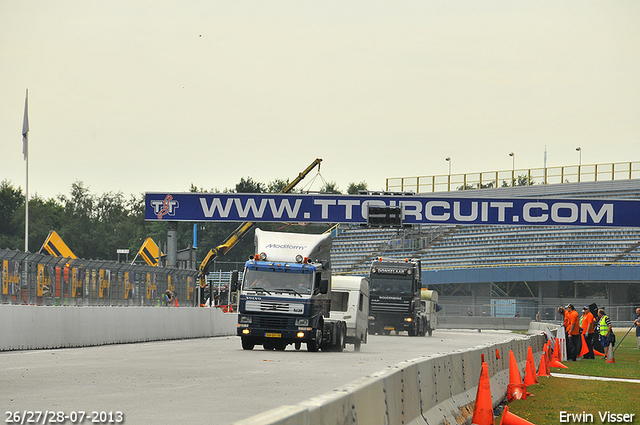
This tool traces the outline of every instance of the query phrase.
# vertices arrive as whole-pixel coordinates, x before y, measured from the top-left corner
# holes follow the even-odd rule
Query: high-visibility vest
[[[606,318],[607,320],[608,316],[604,315],[601,319],[599,323],[600,330],[600,334],[606,336],[609,331],[608,326],[606,323]]]

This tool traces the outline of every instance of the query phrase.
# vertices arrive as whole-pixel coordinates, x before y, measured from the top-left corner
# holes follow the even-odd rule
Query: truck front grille
[[[253,324],[258,327],[263,328],[269,328],[282,329],[294,326],[294,318],[283,317],[263,316],[255,315],[253,318]]]
[[[371,312],[396,312],[400,313],[409,311],[410,301],[386,301],[372,300],[371,305]]]

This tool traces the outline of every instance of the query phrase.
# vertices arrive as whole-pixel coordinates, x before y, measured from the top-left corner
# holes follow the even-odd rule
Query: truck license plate
[[[388,330],[394,330],[394,327],[390,326],[387,326],[383,329]]]
[[[266,332],[265,337],[270,338],[280,338],[283,336],[279,333],[267,333]]]

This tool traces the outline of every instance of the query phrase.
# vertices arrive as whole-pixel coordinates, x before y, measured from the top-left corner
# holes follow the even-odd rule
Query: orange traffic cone
[[[509,383],[507,387],[507,399],[509,402],[515,399],[526,399],[527,397],[526,386],[523,384],[521,375],[515,357],[512,350],[510,350],[509,355]]]
[[[543,351],[543,353],[538,370],[538,376],[546,377],[550,376],[547,359],[547,351],[546,347]]]
[[[604,353],[603,353],[599,351],[594,349],[594,351],[593,349],[595,355],[599,356],[604,357]]]
[[[500,356],[499,349],[496,349],[496,359],[500,359],[501,358]]]
[[[483,362],[477,392],[473,416],[472,419],[472,424],[479,425],[494,425],[493,406],[490,385],[490,380],[488,372],[488,367],[487,363]]]
[[[552,357],[552,360],[557,359],[555,360],[561,361],[560,347],[559,344],[559,338],[556,338],[555,340]]]
[[[582,342],[582,347],[578,357],[582,357],[585,355],[589,353],[589,348],[588,348],[584,334],[581,334]]]
[[[613,344],[609,344],[608,354],[607,356],[606,363],[615,363],[614,352],[614,346]]]
[[[554,358],[550,363],[549,366],[551,367],[568,369],[568,367],[560,362],[560,361]]]
[[[552,358],[549,364],[550,367],[563,368],[569,368],[560,362],[561,358],[559,343],[559,339],[557,338],[556,338]]]
[[[528,346],[527,361],[525,372],[525,376],[524,381],[525,386],[533,385],[538,383],[535,365],[535,363],[531,346]]]
[[[509,412],[508,410],[508,406],[505,406],[500,424],[501,425],[534,425],[534,424],[516,415]]]
[[[537,380],[537,376],[534,363],[532,363],[532,361],[527,360],[525,370],[525,376],[523,382],[526,387],[533,385],[538,384]]]

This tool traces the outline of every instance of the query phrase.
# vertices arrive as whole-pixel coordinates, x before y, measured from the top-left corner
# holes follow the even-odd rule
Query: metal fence
[[[386,178],[386,191],[413,191],[417,193],[438,192],[458,190],[468,190],[482,188],[493,188],[507,186],[518,186],[540,184],[552,184],[595,181],[629,180],[640,177],[640,162],[622,162],[618,163],[595,164],[523,169],[517,169],[483,172],[455,174]]]
[[[193,270],[130,264],[108,261],[64,258],[0,249],[0,263],[2,267],[0,278],[0,303],[54,306],[162,306],[162,296],[167,289],[175,294],[178,306],[199,306],[197,286],[197,271]]]
[[[521,317],[529,318],[533,320],[547,322],[562,322],[564,317],[557,312],[558,305],[538,304],[533,300],[525,302],[508,299],[497,300],[503,303],[493,303],[473,304],[469,303],[453,304],[448,301],[438,302],[442,309],[438,312],[439,316],[467,316],[490,317]],[[623,305],[601,305],[614,324],[621,326],[630,326],[635,318],[635,306]],[[582,314],[582,305],[575,305],[578,313]],[[505,304],[506,301],[515,301],[507,309]]]

